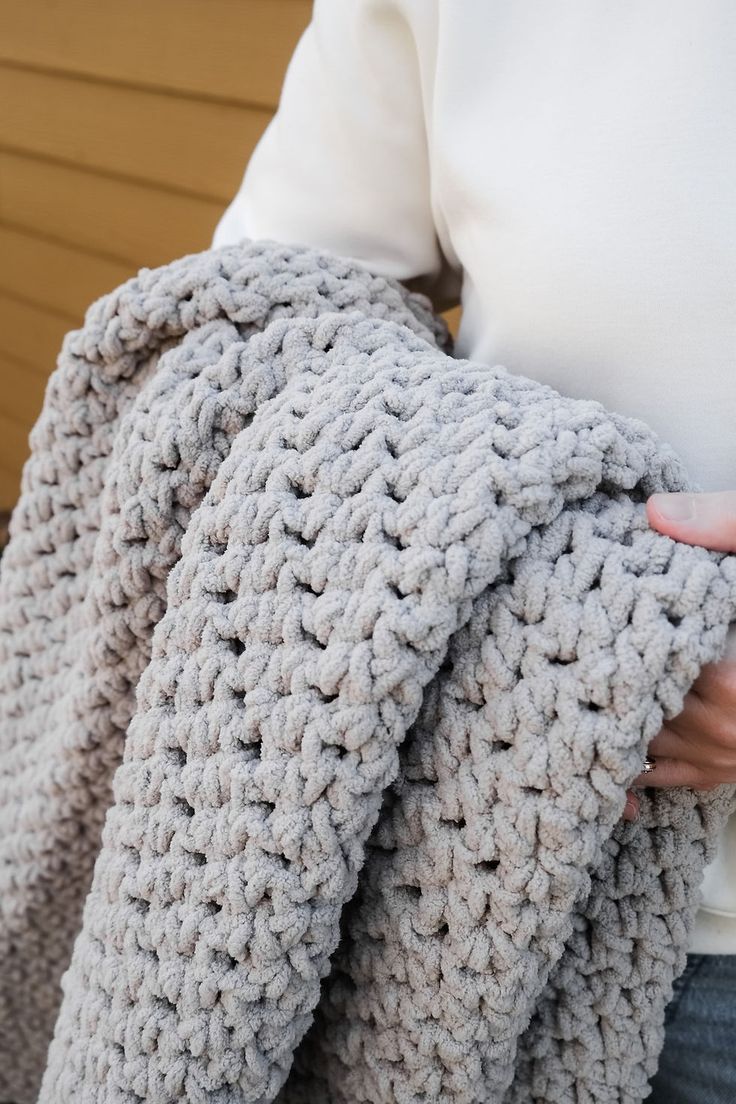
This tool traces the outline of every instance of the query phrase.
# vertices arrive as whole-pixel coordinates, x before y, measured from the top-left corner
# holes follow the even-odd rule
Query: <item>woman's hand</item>
[[[700,790],[709,790],[721,784],[736,782],[736,656],[726,655],[720,662],[705,665],[685,697],[682,712],[668,721],[650,743],[649,754],[656,759],[656,770],[640,774],[634,781],[634,786],[687,786]],[[650,525],[660,532],[680,541],[720,551],[736,552],[736,491],[701,493],[666,493],[651,495],[647,502],[647,515]],[[633,821],[638,815],[638,798],[630,789],[623,818]]]

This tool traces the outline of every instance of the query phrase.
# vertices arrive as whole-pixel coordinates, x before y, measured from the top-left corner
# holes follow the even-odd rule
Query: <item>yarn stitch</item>
[[[684,966],[703,870],[733,804],[734,788],[643,790],[639,822],[621,821],[626,794],[662,721],[676,714],[702,665],[720,658],[736,607],[736,558],[676,542],[650,529],[643,504],[650,492],[690,487],[679,458],[645,425],[506,370],[454,357],[451,336],[425,296],[326,251],[251,239],[140,273],[89,307],[82,328],[67,334],[36,425],[0,573],[0,1098],[22,1104],[257,1104],[472,1104],[636,1104],[645,1098],[663,1042],[664,1007]]]

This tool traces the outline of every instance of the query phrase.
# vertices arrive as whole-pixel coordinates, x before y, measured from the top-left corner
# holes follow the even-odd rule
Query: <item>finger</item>
[[[710,728],[706,728],[702,721],[700,712],[695,708],[686,714],[682,713],[668,721],[649,743],[647,753],[651,758],[680,761],[695,769],[707,772],[716,762],[722,766],[720,755],[716,758],[712,741],[704,738],[704,733],[712,731],[712,719]]]
[[[632,786],[640,788],[662,788],[678,786],[684,786],[698,790],[712,788],[716,783],[700,768],[683,760],[656,757],[654,771],[640,773],[632,782]]]
[[[687,706],[681,713],[670,719],[649,743],[648,752],[649,756],[683,760],[710,777],[712,781],[736,781],[736,720],[732,705],[727,709],[709,699],[700,699],[688,694],[686,698]]]
[[[647,754],[658,759],[669,759],[691,761],[691,745],[685,737],[673,727],[673,720],[669,720],[653,738],[648,745]]]
[[[720,551],[736,551],[736,491],[656,493],[648,498],[646,505],[647,517],[651,526],[662,533],[685,543],[694,544]]]
[[[630,821],[634,821],[638,819],[639,815],[640,805],[639,798],[632,790],[628,790],[626,803],[623,814],[623,819]]]

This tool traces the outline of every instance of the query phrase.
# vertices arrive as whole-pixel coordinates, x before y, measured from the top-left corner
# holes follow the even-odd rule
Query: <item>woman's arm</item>
[[[307,244],[359,260],[373,269],[430,295],[439,311],[459,303],[461,276],[458,263],[451,264],[442,251],[432,210],[430,168],[424,105],[412,20],[430,16],[434,5],[418,6],[415,0],[315,0],[312,19],[298,43],[287,68],[277,111],[248,161],[241,187],[219,222],[212,242],[217,248],[246,236]]]

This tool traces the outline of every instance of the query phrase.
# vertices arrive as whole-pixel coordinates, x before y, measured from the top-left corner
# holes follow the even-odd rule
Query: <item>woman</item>
[[[646,0],[625,6],[590,0],[553,4],[524,0],[315,0],[313,17],[287,69],[279,109],[247,166],[242,186],[216,228],[213,245],[266,236],[331,249],[430,295],[439,310],[463,304],[455,355],[497,364],[646,421],[678,451],[703,494],[653,495],[647,506],[650,524],[676,539],[736,552],[736,425],[736,8],[727,0]],[[736,1082],[736,812],[706,875],[686,969],[667,1010],[666,1041],[651,1099],[657,1104],[734,1104]],[[652,769],[636,785],[709,787],[736,782],[736,652],[705,668],[687,696],[684,709],[651,742]],[[637,817],[637,798],[632,790],[625,816]]]

